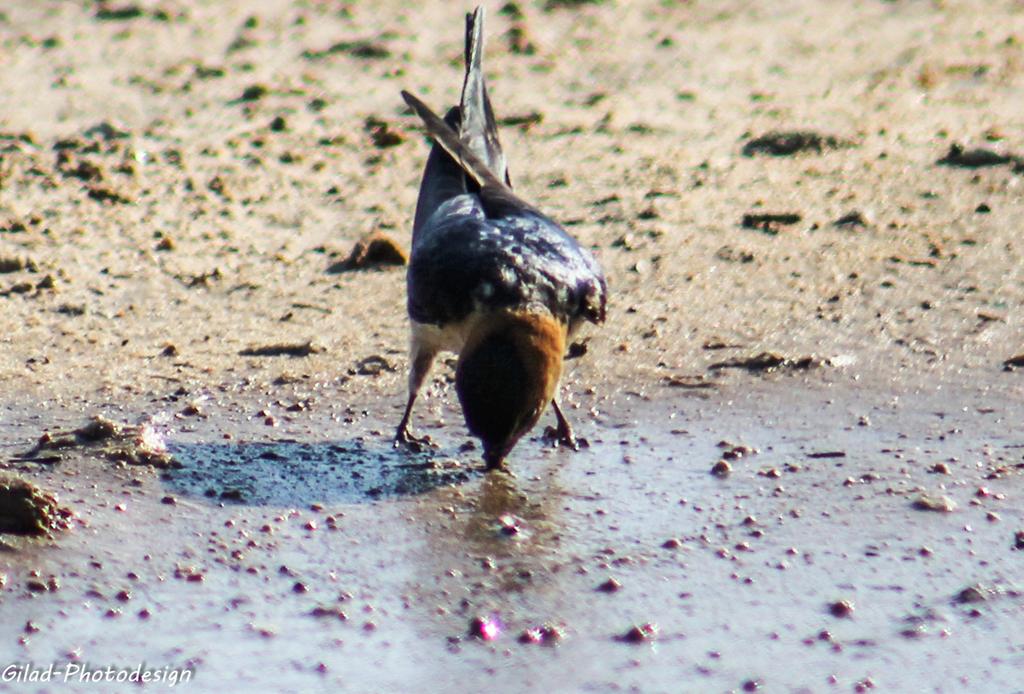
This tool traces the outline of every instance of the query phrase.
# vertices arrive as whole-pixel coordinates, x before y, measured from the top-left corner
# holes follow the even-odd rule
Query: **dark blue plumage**
[[[553,221],[531,208],[512,206],[491,217],[479,193],[465,193],[451,198],[440,205],[414,242],[407,278],[409,315],[416,322],[440,325],[465,319],[472,311],[481,308],[531,307],[547,309],[555,317],[573,327],[582,319],[598,322],[603,319],[605,307],[605,281],[594,258]]]

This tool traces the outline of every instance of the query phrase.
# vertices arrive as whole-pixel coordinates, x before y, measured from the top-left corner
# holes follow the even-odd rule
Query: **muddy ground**
[[[385,232],[405,249],[426,142],[397,93],[410,88],[439,110],[459,96],[463,6],[416,9],[397,2],[126,2],[10,2],[0,12],[0,467],[57,495],[73,526],[43,538],[2,535],[0,562],[0,661],[194,667],[197,691],[234,681],[258,691],[455,689],[602,691],[1013,691],[1021,689],[1021,495],[1024,339],[1021,187],[1024,169],[1024,9],[1019,2],[621,2],[489,4],[487,73],[516,187],[594,250],[610,276],[610,321],[591,334],[584,357],[571,362],[564,385],[569,414],[591,447],[578,453],[549,449],[537,436],[517,447],[509,474],[484,475],[454,407],[450,365],[441,365],[415,420],[439,445],[417,456],[394,452],[387,441],[404,404],[406,326],[402,267],[339,268],[365,233]],[[44,432],[59,437],[96,417],[145,426],[118,439],[30,451]],[[709,474],[724,459],[731,474]]]

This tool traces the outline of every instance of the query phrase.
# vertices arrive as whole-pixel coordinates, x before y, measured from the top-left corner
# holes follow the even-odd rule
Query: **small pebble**
[[[540,626],[527,629],[522,632],[518,639],[520,643],[529,644],[553,644],[561,641],[564,637],[564,631],[561,627],[551,624],[545,624]]]
[[[732,471],[732,466],[725,460],[719,460],[710,468],[710,474],[722,478],[729,476]]]
[[[635,625],[617,638],[618,640],[629,643],[642,643],[652,641],[657,637],[658,629],[657,625],[650,623],[646,623],[642,625]]]
[[[923,494],[912,502],[912,507],[917,510],[945,513],[949,513],[955,511],[957,506],[953,500],[946,496],[931,496]]]
[[[828,607],[829,613],[833,616],[839,618],[850,618],[854,611],[854,604],[848,600],[841,600],[829,604]]]

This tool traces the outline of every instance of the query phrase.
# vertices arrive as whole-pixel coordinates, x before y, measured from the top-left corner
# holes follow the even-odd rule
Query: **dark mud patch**
[[[791,156],[799,153],[810,152],[819,154],[827,150],[853,146],[851,142],[842,139],[831,135],[826,135],[811,131],[774,131],[750,140],[744,145],[742,152],[744,156],[751,157],[756,155]]]
[[[981,148],[967,149],[959,144],[952,144],[947,154],[936,162],[939,165],[957,168],[964,168],[973,169],[1007,165],[1013,165],[1015,172],[1024,172],[1024,157],[1009,153],[1003,154],[987,149]]]
[[[714,389],[719,385],[714,382],[706,379],[703,374],[682,374],[663,377],[661,381],[662,385],[671,388],[676,388],[691,391],[709,391]]]
[[[385,372],[396,372],[396,367],[389,362],[386,358],[380,355],[371,355],[362,359],[358,362],[348,371],[349,375],[374,376],[378,376]]]
[[[787,213],[749,213],[744,215],[741,221],[741,226],[744,228],[757,230],[772,236],[778,235],[781,226],[787,226],[795,224],[801,221],[802,217],[799,213]]]
[[[38,272],[38,265],[32,260],[28,258],[11,256],[13,257],[0,257],[0,274],[5,274],[25,271],[30,272]]]
[[[364,130],[369,134],[372,144],[378,149],[386,149],[400,145],[406,140],[406,136],[400,131],[395,129],[394,126],[374,116],[369,116],[364,123]]]
[[[9,475],[0,475],[0,534],[11,534],[37,536],[47,535],[54,531],[68,529],[72,511],[61,507],[56,496],[41,489],[27,480]]]
[[[605,0],[547,0],[543,7],[544,11],[550,12],[550,11],[564,8],[575,9],[588,5],[595,5],[604,4]]]
[[[408,254],[396,241],[386,234],[379,232],[374,232],[359,240],[353,247],[346,259],[331,265],[327,270],[328,274],[337,274],[350,271],[395,266],[404,266],[408,264]]]
[[[585,339],[572,342],[568,347],[567,351],[564,357],[565,362],[566,361],[577,359],[587,354],[589,347],[589,338],[585,338]]]
[[[239,355],[244,356],[271,357],[284,356],[295,357],[305,357],[323,352],[325,348],[315,345],[309,341],[300,343],[285,343],[250,347],[240,350]]]
[[[711,364],[708,369],[712,371],[718,371],[726,369],[736,369],[745,370],[751,373],[768,373],[783,370],[804,371],[826,365],[828,361],[814,356],[788,357],[774,353],[763,352],[751,357],[740,357]]]
[[[257,506],[295,506],[313,503],[362,502],[395,497],[419,495],[439,487],[467,482],[479,472],[472,466],[456,459],[427,452],[415,455],[391,448],[389,444],[369,444],[356,440],[351,441],[315,443],[290,441],[268,442],[170,444],[170,450],[181,468],[163,478],[173,494]]]
[[[537,111],[533,111],[525,113],[511,115],[503,117],[498,120],[499,125],[507,127],[518,127],[524,130],[528,130],[532,126],[540,124],[543,120],[543,114]]]
[[[832,222],[833,227],[851,229],[856,227],[863,228],[868,227],[870,223],[869,217],[857,210],[852,210]]]
[[[391,51],[382,43],[369,40],[356,40],[354,41],[339,41],[322,50],[307,50],[302,53],[303,58],[310,61],[316,61],[340,54],[346,54],[359,59],[371,60],[384,59],[391,56]]]
[[[120,22],[139,18],[144,16],[144,12],[140,6],[134,4],[116,5],[101,2],[95,13],[95,20],[102,21]]]

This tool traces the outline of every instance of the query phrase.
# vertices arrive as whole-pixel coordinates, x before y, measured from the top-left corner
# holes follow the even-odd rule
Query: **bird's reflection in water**
[[[533,554],[544,549],[551,539],[550,524],[543,496],[531,497],[520,489],[515,478],[507,473],[488,474],[482,481],[477,493],[469,497],[468,516],[466,520],[464,535],[472,548],[502,557],[509,557],[521,554]]]
[[[433,494],[433,504],[420,506],[425,515],[423,526],[429,528],[425,555],[419,565],[426,575],[421,577],[420,588],[430,597],[437,599],[436,611],[447,631],[464,629],[468,619],[480,615],[494,615],[507,628],[526,628],[551,619],[549,607],[554,596],[560,592],[557,579],[563,560],[559,551],[560,531],[557,502],[562,496],[554,475],[545,473],[524,483],[506,472],[490,472],[475,486],[450,487]]]

